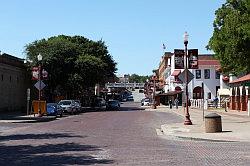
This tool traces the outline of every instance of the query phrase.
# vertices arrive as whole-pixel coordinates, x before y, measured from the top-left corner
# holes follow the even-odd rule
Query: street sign
[[[184,84],[185,82],[185,71],[187,70],[188,76],[187,84],[188,83],[194,78],[194,75],[187,69],[186,68],[182,73],[180,73],[178,77]]]
[[[39,90],[41,90],[46,86],[42,81],[38,81],[34,86]]]

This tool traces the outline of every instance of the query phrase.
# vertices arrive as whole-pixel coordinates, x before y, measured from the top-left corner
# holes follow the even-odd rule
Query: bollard
[[[215,113],[212,113],[205,116],[205,132],[208,133],[222,132],[222,129],[221,116]]]

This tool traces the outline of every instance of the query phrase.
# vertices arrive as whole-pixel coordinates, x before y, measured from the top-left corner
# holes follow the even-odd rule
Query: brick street
[[[228,142],[198,141],[172,138],[164,135],[157,135],[156,130],[162,124],[166,124],[177,123],[182,121],[181,117],[168,112],[160,112],[148,111],[139,109],[139,104],[127,103],[122,104],[121,111],[112,111],[88,112],[77,115],[64,117],[51,122],[11,124],[6,123],[1,124],[2,128],[0,132],[0,165],[123,165],[157,166],[176,165],[190,165],[194,166],[207,165],[250,165],[250,143]]]

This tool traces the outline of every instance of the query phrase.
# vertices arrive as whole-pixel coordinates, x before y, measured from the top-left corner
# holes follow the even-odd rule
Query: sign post
[[[27,115],[29,115],[29,108],[30,94],[30,88],[28,88],[27,91]]]

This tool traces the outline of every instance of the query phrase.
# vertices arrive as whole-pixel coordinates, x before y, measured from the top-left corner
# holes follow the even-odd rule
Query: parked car
[[[127,97],[127,101],[134,101],[134,99],[132,95],[131,95]]]
[[[82,109],[81,105],[80,100],[73,100],[75,101],[75,105],[77,110],[77,112],[81,112],[82,110]]]
[[[149,98],[145,98],[141,100],[141,106],[149,106],[150,104],[150,99]]]
[[[109,110],[119,110],[120,108],[120,102],[117,100],[109,100],[106,105],[106,109]]]
[[[56,103],[47,103],[46,108],[47,106],[46,112],[47,110],[47,115],[50,116],[55,116],[59,115],[61,118],[63,115],[63,108],[59,105]]]
[[[103,98],[99,98],[99,97],[95,99],[95,102],[93,108],[96,110],[105,110],[106,108],[106,102]]]
[[[64,113],[75,114],[77,113],[77,108],[76,104],[74,100],[62,100],[58,103],[63,109],[63,111]]]

